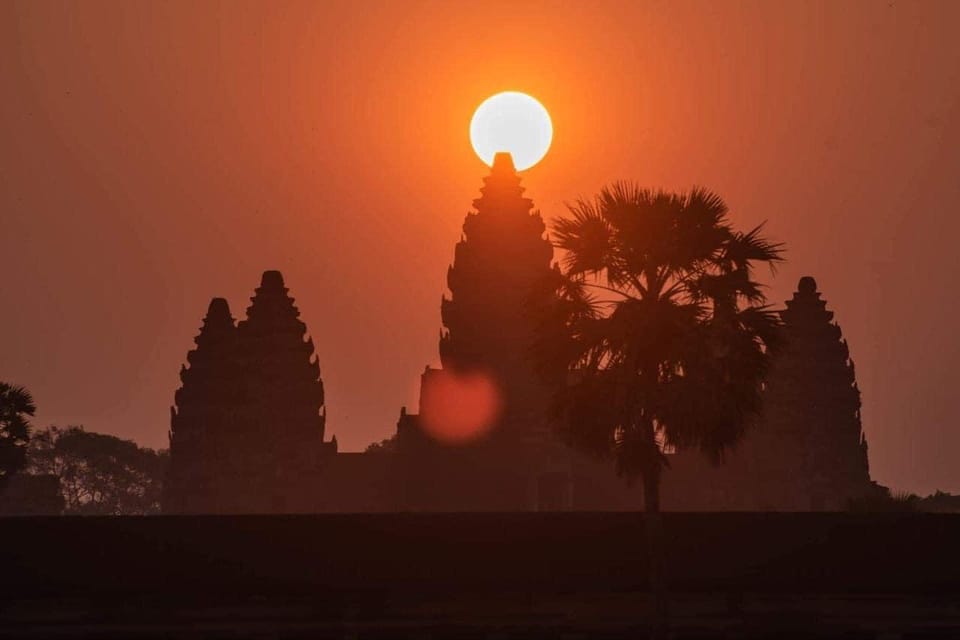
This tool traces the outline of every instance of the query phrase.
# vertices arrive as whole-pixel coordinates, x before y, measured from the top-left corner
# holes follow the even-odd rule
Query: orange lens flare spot
[[[481,373],[458,374],[443,370],[436,370],[424,379],[421,399],[420,416],[425,431],[433,438],[443,443],[452,445],[463,444],[476,440],[490,431],[499,416],[502,405],[501,394],[493,378]]]

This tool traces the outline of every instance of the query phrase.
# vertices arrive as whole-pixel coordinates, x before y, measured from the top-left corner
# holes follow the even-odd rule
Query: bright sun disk
[[[475,111],[470,124],[470,139],[475,152],[486,164],[492,165],[496,152],[509,152],[517,170],[524,170],[534,165],[544,157],[550,146],[553,135],[552,121],[545,107],[534,98],[524,93],[510,91],[497,94],[485,100]]]

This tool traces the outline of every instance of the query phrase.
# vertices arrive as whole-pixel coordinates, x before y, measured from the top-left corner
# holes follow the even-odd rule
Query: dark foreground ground
[[[0,520],[0,637],[313,638],[643,638],[648,627],[647,564],[643,518],[633,514],[402,514],[259,517],[33,518]],[[960,638],[960,515],[755,514],[667,514],[664,520],[672,625],[676,638]]]

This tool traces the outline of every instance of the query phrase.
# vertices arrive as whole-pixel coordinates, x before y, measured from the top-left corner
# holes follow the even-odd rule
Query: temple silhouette
[[[851,500],[868,497],[883,491],[870,480],[866,439],[863,433],[860,412],[861,402],[854,366],[840,328],[818,290],[814,277],[801,277],[797,291],[780,312],[785,334],[785,346],[775,359],[765,389],[762,419],[720,466],[707,465],[699,456],[685,451],[675,455],[664,487],[670,503],[696,510],[707,510],[716,507],[741,510],[844,510]]]
[[[552,271],[553,247],[545,237],[545,224],[530,199],[525,197],[509,153],[497,153],[491,171],[464,222],[462,240],[456,245],[454,262],[446,275],[451,296],[441,299],[441,316],[445,329],[441,331],[439,349],[443,370],[489,376],[497,387],[501,409],[495,430],[472,446],[448,447],[424,431],[424,417],[402,411],[398,422],[396,449],[403,493],[395,497],[399,508],[413,510],[476,510],[571,509],[572,452],[553,438],[545,410],[560,378],[546,380],[536,371],[529,353],[538,322],[533,313],[538,301],[532,298]],[[427,394],[441,372],[428,367],[421,378],[420,412],[429,405]]]
[[[336,438],[325,440],[324,393],[313,344],[278,271],[266,271],[243,321],[235,324],[225,299],[212,299],[193,351],[189,351],[171,412],[170,445],[171,459],[162,505],[167,513],[240,513],[436,511],[639,510],[642,504],[641,491],[617,477],[610,462],[595,460],[564,445],[554,434],[547,409],[552,394],[563,387],[565,373],[536,371],[530,356],[540,292],[539,283],[552,274],[554,256],[541,216],[523,190],[509,154],[498,154],[463,228],[447,278],[450,296],[441,298],[440,369],[426,368],[421,378],[420,415],[401,409],[391,447],[365,453],[338,453]],[[804,277],[781,313],[787,346],[775,359],[765,394],[762,420],[719,466],[698,452],[674,452],[662,485],[662,505],[667,510],[838,510],[878,489],[870,479],[854,367],[845,341],[813,278]],[[429,410],[437,387],[448,379],[489,381],[491,425],[471,441],[450,444],[431,429]]]
[[[324,390],[311,338],[304,341],[306,329],[278,271],[266,271],[247,311],[247,318],[235,325],[226,300],[217,297],[211,301],[194,349],[186,356],[190,366],[181,370],[182,387],[175,392],[175,406],[171,410],[170,448],[171,458],[162,500],[164,512],[181,513],[285,512],[309,509],[303,489],[314,484],[316,472],[337,450],[336,440],[325,441]]]

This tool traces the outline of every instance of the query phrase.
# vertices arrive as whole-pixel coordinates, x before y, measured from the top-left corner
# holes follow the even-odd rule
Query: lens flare
[[[492,377],[481,373],[456,374],[445,370],[433,370],[424,378],[421,393],[420,415],[424,429],[431,437],[443,443],[452,445],[465,444],[478,439],[490,431],[499,416],[502,404],[500,391]]]

